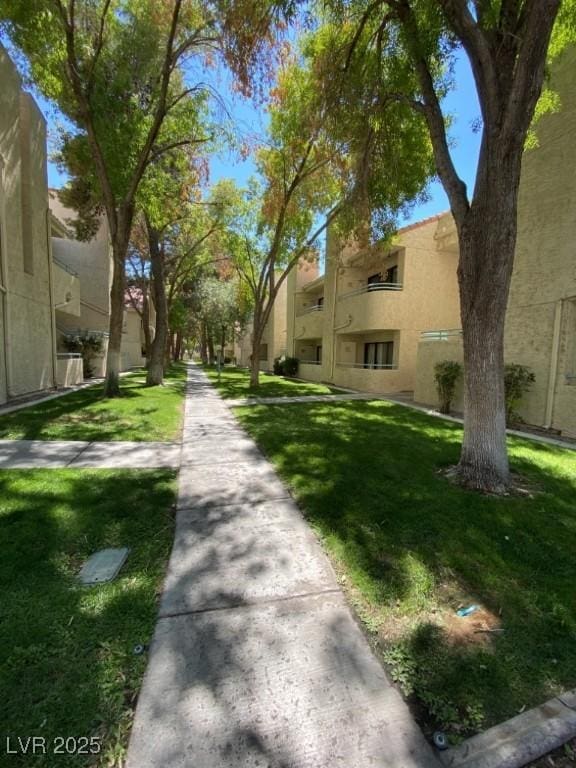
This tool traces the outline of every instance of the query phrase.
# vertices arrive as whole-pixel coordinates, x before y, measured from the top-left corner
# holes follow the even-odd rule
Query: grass
[[[50,746],[56,736],[99,737],[103,750],[97,759],[53,754],[50,747],[46,756],[10,755],[9,765],[54,768],[61,766],[116,766],[124,753],[137,693],[146,663],[146,654],[134,655],[133,648],[150,640],[156,618],[156,595],[161,585],[173,534],[174,473],[165,471],[17,470],[0,472],[0,537],[3,545],[0,563],[0,687],[2,694],[0,737],[4,751],[7,737],[44,736]],[[115,581],[94,587],[81,587],[75,577],[84,560],[96,550],[109,546],[128,546],[131,554]]]
[[[181,427],[186,376],[185,365],[174,365],[167,373],[163,387],[145,387],[145,372],[132,373],[121,378],[122,397],[110,399],[102,398],[102,383],[5,415],[0,415],[0,439],[115,441],[170,441],[179,437]]]
[[[332,394],[343,391],[321,383],[304,382],[260,372],[260,385],[256,388],[250,387],[250,375],[247,369],[226,367],[221,372],[220,382],[216,366],[204,366],[205,371],[213,385],[217,388],[223,398],[228,399],[254,397],[275,397]]]
[[[532,489],[531,497],[494,497],[468,492],[449,483],[438,470],[457,462],[461,437],[460,427],[389,403],[375,401],[237,408],[238,417],[278,468],[327,548],[341,580],[374,645],[413,706],[425,730],[444,729],[454,742],[536,705],[563,690],[576,687],[576,453],[518,439],[509,440],[513,467]],[[457,608],[474,603],[482,608],[467,618],[456,617]]]

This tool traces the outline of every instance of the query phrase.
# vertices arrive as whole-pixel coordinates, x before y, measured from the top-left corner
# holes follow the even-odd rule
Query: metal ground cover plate
[[[78,575],[80,582],[85,585],[92,585],[107,582],[112,580],[116,577],[127,558],[129,552],[129,548],[108,548],[99,551],[90,556],[82,568]]]

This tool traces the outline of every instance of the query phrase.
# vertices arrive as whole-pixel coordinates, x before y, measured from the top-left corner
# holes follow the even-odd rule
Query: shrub
[[[68,352],[77,353],[82,354],[84,378],[92,378],[94,374],[94,369],[92,365],[93,358],[102,351],[103,345],[103,341],[101,336],[92,334],[87,331],[81,333],[64,337],[63,342],[64,346]]]
[[[288,377],[292,377],[297,374],[299,361],[298,358],[283,356],[274,359],[273,366],[273,373],[276,375],[280,375]]]
[[[434,377],[439,400],[439,407],[440,413],[449,414],[457,383],[462,373],[462,365],[455,361],[445,360],[435,364],[434,369]]]
[[[293,377],[297,375],[299,362],[298,358],[292,357],[285,357],[283,364],[283,375],[287,377]]]
[[[506,419],[507,424],[521,419],[515,410],[522,397],[530,388],[535,381],[535,375],[528,367],[518,364],[506,364],[504,376]]]

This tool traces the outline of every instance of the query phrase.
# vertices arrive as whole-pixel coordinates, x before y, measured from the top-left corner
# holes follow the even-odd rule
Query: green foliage
[[[506,418],[507,424],[521,420],[515,409],[526,392],[528,392],[535,380],[535,375],[528,367],[518,364],[506,364],[504,375]]]
[[[119,765],[126,753],[133,714],[133,702],[141,686],[147,655],[134,655],[133,646],[151,641],[156,620],[158,591],[161,587],[173,537],[174,472],[163,470],[111,471],[107,470],[37,469],[3,471],[0,477],[0,535],[4,546],[0,566],[0,588],[2,592],[2,620],[0,624],[0,666],[2,681],[2,726],[5,734],[41,733],[49,744],[61,734],[99,738],[102,754],[89,760],[90,766]],[[130,547],[130,556],[115,581],[88,588],[81,588],[76,581],[77,572],[88,557],[101,548],[123,546]],[[70,768],[70,755],[49,753],[38,759],[43,768]],[[20,752],[7,761],[17,768],[27,768],[37,761]],[[88,765],[81,756],[71,763]]]
[[[101,353],[103,348],[103,341],[100,335],[93,334],[88,331],[83,331],[81,334],[63,336],[63,344],[68,352],[77,353],[82,354],[84,374],[84,378],[92,378],[94,374],[94,369],[92,364],[94,357]]]
[[[146,387],[146,373],[133,373],[122,377],[122,397],[110,399],[102,398],[102,385],[94,385],[47,402],[40,403],[4,416],[0,421],[0,439],[115,441],[166,441],[177,440],[180,434],[186,374],[185,366],[174,365],[167,370],[163,387]]]
[[[325,16],[328,20],[304,41],[304,56],[312,75],[316,103],[324,116],[323,129],[327,139],[347,162],[348,183],[347,204],[338,220],[338,225],[343,234],[353,230],[360,239],[370,230],[374,240],[391,236],[400,214],[407,215],[415,204],[426,200],[426,185],[434,170],[430,139],[425,121],[411,106],[417,95],[417,84],[413,66],[405,53],[399,48],[397,35],[392,26],[385,26],[378,32],[381,21],[380,13],[370,14],[366,2],[343,9],[338,3],[333,3]],[[358,27],[357,19],[365,11],[365,25]]]
[[[259,386],[256,391],[250,386],[249,372],[245,369],[232,367],[223,370],[219,379],[215,369],[211,367],[205,367],[206,372],[212,383],[224,399],[232,399],[248,397],[256,394],[260,397],[287,397],[303,395],[312,395],[337,393],[342,391],[323,384],[299,381],[265,373],[261,374]]]
[[[439,411],[444,414],[449,414],[457,383],[462,374],[462,365],[455,361],[446,360],[435,363],[434,370],[434,378],[439,399]]]
[[[283,355],[274,359],[273,368],[274,374],[284,376],[291,378],[297,376],[299,362],[298,358]]]

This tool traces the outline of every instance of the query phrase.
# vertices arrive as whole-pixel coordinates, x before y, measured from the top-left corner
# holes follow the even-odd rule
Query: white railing
[[[321,361],[313,360],[300,360],[299,362],[300,364],[313,365],[321,365],[322,363]]]
[[[381,283],[370,283],[348,292],[342,294],[338,296],[338,300],[342,300],[350,297],[367,293],[382,291],[399,291],[403,289],[403,283],[387,283],[383,282]]]
[[[352,363],[338,362],[335,364],[339,367],[353,368],[364,369],[387,370],[394,370],[399,367],[395,364],[366,363]]]
[[[302,310],[300,314],[300,316],[306,314],[317,311],[323,311],[323,304],[316,304]]]
[[[425,331],[421,333],[421,340],[438,341],[445,341],[460,338],[462,335],[462,329],[441,329],[439,330]]]

